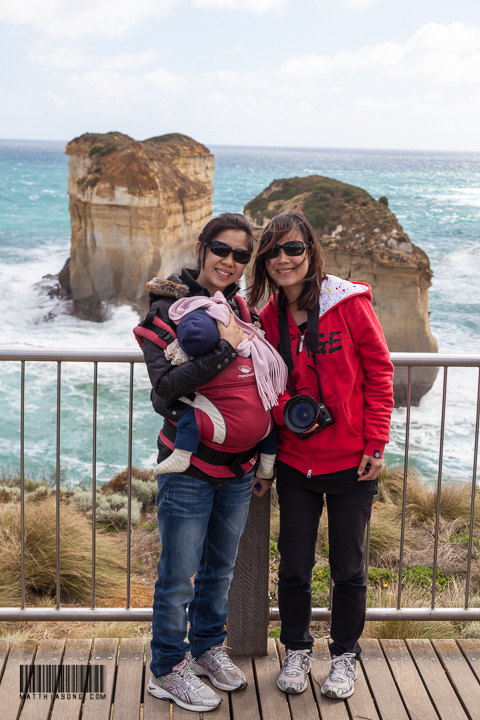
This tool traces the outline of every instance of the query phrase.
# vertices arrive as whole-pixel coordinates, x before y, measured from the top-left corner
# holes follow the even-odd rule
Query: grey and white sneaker
[[[282,669],[277,680],[277,685],[283,692],[291,694],[300,694],[306,690],[308,683],[307,676],[310,671],[312,658],[310,649],[303,649],[301,650],[287,650]]]
[[[322,685],[321,692],[328,697],[345,699],[351,696],[354,692],[354,682],[357,678],[357,674],[355,669],[356,663],[356,657],[355,653],[344,653],[338,657],[334,655],[331,661],[331,668],[323,686]]]
[[[247,680],[244,674],[230,659],[226,651],[226,646],[222,645],[217,645],[202,653],[196,660],[192,659],[190,663],[191,670],[198,676],[204,676],[208,677],[214,686],[221,690],[228,691],[234,691],[242,688],[247,685]]]
[[[202,682],[192,670],[186,658],[179,663],[167,674],[158,678],[151,677],[147,686],[149,693],[158,698],[171,700],[184,709],[200,712],[214,710],[223,701],[213,690]]]

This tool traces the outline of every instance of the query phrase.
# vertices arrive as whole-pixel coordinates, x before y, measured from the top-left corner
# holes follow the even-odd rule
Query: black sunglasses
[[[282,245],[274,244],[270,251],[269,258],[275,258],[279,256],[281,250],[283,250],[287,256],[294,257],[302,255],[308,247],[306,244],[300,241],[287,241]]]
[[[233,252],[234,261],[240,264],[246,265],[250,261],[252,254],[250,251],[243,249],[234,249],[229,245],[220,241],[213,240],[209,246],[208,246],[212,253],[219,257],[224,258],[228,257]]]

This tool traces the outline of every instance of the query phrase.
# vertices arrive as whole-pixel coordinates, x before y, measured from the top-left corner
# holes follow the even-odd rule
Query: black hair
[[[208,222],[203,229],[198,238],[200,244],[198,256],[199,258],[199,270],[203,269],[205,263],[205,259],[208,247],[217,236],[224,231],[229,229],[238,231],[245,232],[249,240],[250,248],[252,252],[254,239],[252,228],[248,220],[243,214],[226,212],[219,215]]]

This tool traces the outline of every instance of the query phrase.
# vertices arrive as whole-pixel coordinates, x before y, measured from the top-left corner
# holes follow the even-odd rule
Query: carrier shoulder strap
[[[252,319],[251,314],[246,301],[241,295],[237,294],[235,297],[240,314],[240,319],[247,323],[251,323]]]
[[[133,332],[141,349],[143,349],[143,343],[144,339],[148,339],[160,347],[164,350],[177,336],[173,328],[160,318],[157,310],[150,310],[145,317],[133,330]]]

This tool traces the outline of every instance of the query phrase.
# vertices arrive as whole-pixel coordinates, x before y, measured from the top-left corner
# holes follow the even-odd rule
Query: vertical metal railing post
[[[446,365],[444,368],[444,374],[442,400],[442,408],[438,468],[437,494],[436,511],[434,546],[434,552],[432,574],[432,591],[431,608],[435,609],[436,582],[437,578],[438,553],[439,531],[439,527],[441,503],[441,491],[442,477],[445,422],[446,398],[447,390],[448,368]]]
[[[20,478],[21,500],[21,506],[20,510],[21,514],[21,608],[24,609],[26,604],[26,590],[25,567],[25,467],[24,463],[25,459],[25,361],[21,361],[21,384],[20,419]]]
[[[476,487],[477,463],[479,444],[480,410],[480,368],[479,371],[477,396],[475,432],[473,466],[470,515],[468,553],[467,560],[466,582],[465,597],[465,610],[469,605],[470,580],[472,552],[475,509]]]
[[[61,604],[60,589],[60,465],[61,417],[61,361],[57,361],[57,407],[56,430],[56,606],[58,610]]]
[[[400,551],[398,577],[397,610],[401,608],[403,570],[404,547],[405,539],[406,509],[408,478],[409,448],[410,419],[411,399],[411,386],[412,366],[408,366],[407,397],[406,423],[405,436],[404,469],[402,500],[401,538],[400,539]]]
[[[126,606],[129,610],[131,602],[131,584],[130,580],[131,576],[131,516],[132,464],[133,413],[133,391],[134,369],[134,364],[130,362],[129,408],[128,448],[128,516],[127,539],[127,595]]]
[[[94,610],[96,603],[96,502],[97,480],[96,468],[97,454],[97,410],[98,388],[98,362],[94,362],[93,395],[93,415],[92,438],[92,597],[91,606]]]

